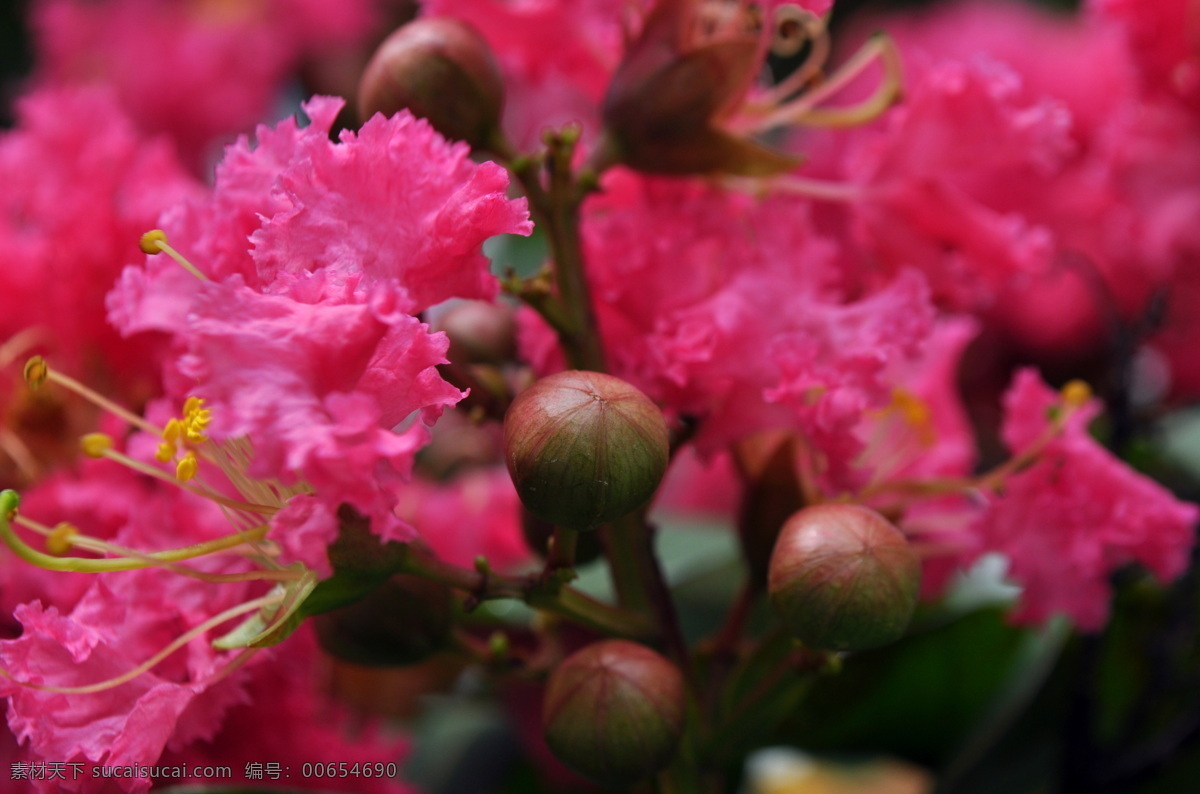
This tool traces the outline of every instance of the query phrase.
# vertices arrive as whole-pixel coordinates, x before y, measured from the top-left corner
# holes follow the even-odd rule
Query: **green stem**
[[[522,158],[512,163],[512,171],[525,190],[535,222],[545,232],[550,249],[562,312],[549,310],[544,306],[533,306],[551,319],[570,367],[605,372],[605,362],[595,312],[586,278],[582,243],[579,233],[579,212],[584,192],[577,183],[571,167],[571,161],[579,133],[577,129],[570,128],[547,136],[547,153],[544,163],[548,180],[543,187],[538,160]]]
[[[578,531],[556,526],[553,531],[550,549],[546,562],[546,570],[572,569],[575,565],[579,535]]]
[[[645,509],[623,517],[605,528],[604,542],[614,586],[620,605],[631,612],[654,615],[658,635],[667,652],[680,666],[685,675],[690,689],[699,697],[702,690],[691,661],[689,650],[680,628],[674,600],[654,550],[654,527],[647,522]]]
[[[652,625],[648,619],[632,612],[605,604],[592,598],[581,592],[553,581],[547,582],[539,575],[516,577],[464,568],[442,560],[427,552],[412,547],[397,573],[406,573],[434,580],[466,592],[479,601],[507,598],[519,599],[531,606],[560,616],[611,635],[630,637],[643,637],[652,632]]]

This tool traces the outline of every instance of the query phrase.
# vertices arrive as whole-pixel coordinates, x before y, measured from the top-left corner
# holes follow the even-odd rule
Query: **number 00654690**
[[[347,778],[351,777],[372,778],[395,778],[398,774],[398,767],[396,763],[387,763],[381,762],[365,763],[329,762],[327,763],[304,763],[301,768],[301,775],[305,778]]]

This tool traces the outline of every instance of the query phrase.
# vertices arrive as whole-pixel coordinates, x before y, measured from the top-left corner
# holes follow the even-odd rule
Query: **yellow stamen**
[[[179,462],[176,467],[176,478],[184,482],[191,480],[196,476],[198,469],[198,460],[194,451],[189,451]]]
[[[31,389],[36,389],[42,385],[49,376],[49,368],[42,356],[33,356],[26,363],[24,369],[24,378]]]
[[[143,234],[139,241],[139,247],[146,255],[156,255],[161,252],[160,243],[164,245],[167,241],[165,232],[159,229],[154,229]]]
[[[163,442],[158,447],[155,454],[155,459],[162,463],[169,463],[175,457],[176,451],[175,447],[172,443]]]
[[[89,433],[81,437],[80,444],[81,451],[87,456],[93,458],[104,458],[114,445],[113,439],[109,435],[102,433]]]
[[[201,280],[205,281],[209,279],[184,257],[168,244],[165,232],[161,230],[151,230],[143,235],[139,241],[139,245],[143,251],[149,255],[155,255],[159,253],[165,253],[173,259],[185,270]]]
[[[176,418],[171,418],[162,431],[161,436],[166,442],[174,442],[180,438],[183,433],[183,425],[180,419]]]
[[[60,557],[66,554],[73,546],[73,538],[79,534],[79,530],[68,522],[60,522],[46,538],[45,545],[48,553]]]
[[[1085,381],[1079,380],[1072,380],[1063,386],[1060,392],[1060,396],[1064,404],[1070,408],[1078,408],[1082,407],[1092,398],[1093,394],[1091,387]]]

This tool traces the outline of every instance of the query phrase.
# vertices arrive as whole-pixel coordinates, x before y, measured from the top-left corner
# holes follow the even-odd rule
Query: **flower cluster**
[[[1119,576],[1135,570],[1166,584],[1188,569],[1200,511],[1120,457],[1151,437],[1156,416],[1196,398],[1196,210],[1200,208],[1199,21],[1187,0],[1096,0],[1071,17],[981,0],[840,21],[827,0],[423,0],[416,20],[388,38],[348,90],[370,113],[348,128],[345,99],[316,94],[294,116],[247,134],[302,63],[338,84],[330,60],[382,35],[375,3],[38,0],[31,8],[38,62],[12,131],[0,135],[0,260],[8,277],[0,303],[0,488],[0,609],[0,696],[8,700],[5,754],[86,768],[74,781],[32,780],[34,790],[106,791],[91,773],[104,767],[265,760],[396,762],[408,740],[371,720],[351,742],[316,683],[322,664],[479,670],[548,687],[541,727],[552,753],[585,778],[624,786],[660,774],[664,791],[737,765],[727,755],[772,701],[805,703],[806,694],[775,689],[789,672],[806,681],[905,638],[919,602],[941,600],[981,557],[1001,555],[1017,594],[1008,621],[1038,627],[1062,615],[1084,633],[1105,629]],[[747,569],[742,594],[708,640],[689,647],[647,518],[702,508],[729,526]],[[508,269],[484,244],[536,232],[547,259]],[[575,567],[603,556],[615,597],[602,599],[576,584]],[[490,599],[518,599],[538,613],[531,621],[475,610]],[[769,601],[781,630],[759,634],[750,614]],[[207,182],[195,170],[235,131]],[[166,782],[145,774],[118,782],[132,793]]]

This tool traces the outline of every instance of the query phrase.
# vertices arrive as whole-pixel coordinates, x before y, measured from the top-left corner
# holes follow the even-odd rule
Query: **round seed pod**
[[[921,570],[917,556],[902,533],[878,513],[861,505],[825,504],[806,508],[794,514],[783,526],[769,562],[768,589],[773,607],[794,636],[812,648],[831,650],[860,650],[881,646],[899,639],[908,627],[917,602]]]
[[[630,513],[650,500],[664,475],[669,457],[668,429],[660,410],[639,390],[618,378],[594,372],[569,371],[543,378],[517,396],[506,414],[504,425],[506,463],[523,504],[534,515],[553,524],[576,530],[589,530]]]
[[[580,774],[604,786],[625,786],[650,776],[665,767],[674,756],[683,731],[686,699],[682,675],[676,666],[650,648],[624,640],[609,640],[591,644],[569,657],[550,676],[543,708],[544,736],[550,748],[560,760]]]
[[[504,84],[499,66],[488,44],[477,30],[461,20],[441,17],[415,20],[396,30],[379,46],[365,70],[359,85],[358,110],[364,120],[378,112],[391,116],[405,107],[415,115],[426,119],[446,138],[465,141],[475,148],[488,149],[498,131],[504,100]]]

